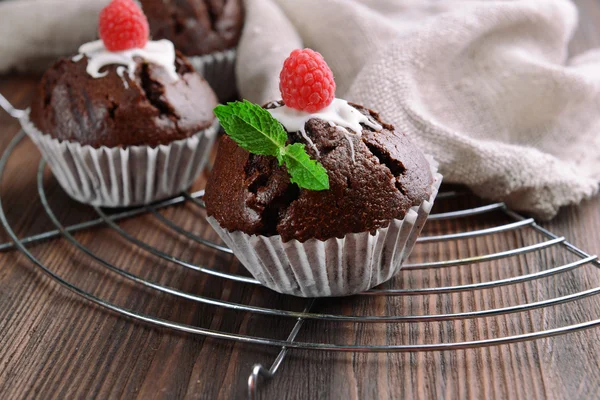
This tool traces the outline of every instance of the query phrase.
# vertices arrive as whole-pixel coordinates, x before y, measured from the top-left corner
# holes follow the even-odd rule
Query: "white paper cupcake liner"
[[[437,165],[431,159],[430,163],[434,179],[430,198],[419,205],[409,209],[404,218],[392,220],[387,227],[378,229],[374,235],[369,232],[348,234],[343,238],[332,238],[325,241],[311,239],[303,243],[296,240],[284,242],[279,235],[269,237],[260,235],[249,235],[240,231],[231,232],[222,228],[213,217],[208,217],[208,221],[235,255],[254,277],[266,286],[278,292],[303,297],[326,297],[351,295],[367,290],[391,279],[400,269],[405,259],[409,256],[430,212],[443,177],[437,173]]]
[[[206,55],[198,56],[192,56],[188,57],[190,62],[197,72],[201,73],[215,92],[220,101],[233,100],[237,93],[237,89],[235,73],[236,52],[235,48],[212,53]]]
[[[201,173],[220,126],[217,119],[210,128],[199,132],[191,137],[156,147],[144,146],[131,146],[124,148],[93,147],[73,142],[61,141],[39,131],[29,119],[29,109],[20,120],[21,126],[36,145],[51,168],[54,175],[67,194],[76,200],[86,204],[105,207],[123,207],[147,204],[173,196],[189,188]]]

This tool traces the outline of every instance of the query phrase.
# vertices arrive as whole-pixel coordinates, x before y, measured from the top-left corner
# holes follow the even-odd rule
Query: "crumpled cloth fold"
[[[476,193],[486,198],[505,202],[512,208],[546,218],[553,217],[561,206],[578,203],[598,193],[600,177],[600,48],[569,58],[568,44],[577,26],[577,10],[569,0],[518,0],[498,1],[476,0],[246,0],[247,18],[238,51],[237,80],[242,97],[258,103],[279,99],[278,78],[282,62],[294,48],[310,47],[322,53],[334,72],[337,85],[337,96],[365,105],[381,113],[383,119],[392,123],[438,161],[446,182],[466,184]],[[32,69],[37,61],[75,52],[79,44],[95,37],[97,13],[108,0],[8,0],[0,3],[0,67],[0,72],[13,68]]]

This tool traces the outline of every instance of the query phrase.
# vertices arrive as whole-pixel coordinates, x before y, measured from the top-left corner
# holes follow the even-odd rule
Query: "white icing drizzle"
[[[90,42],[82,45],[79,49],[79,54],[73,57],[72,61],[77,62],[81,60],[85,56],[88,58],[87,73],[94,78],[100,78],[106,76],[107,72],[99,72],[104,66],[116,64],[126,66],[130,79],[134,79],[134,75],[137,65],[134,57],[139,57],[150,63],[158,65],[165,69],[172,81],[178,80],[175,63],[175,49],[172,42],[163,39],[158,41],[148,41],[144,48],[136,48],[118,52],[112,52],[106,49],[101,40]]]
[[[311,140],[307,135],[305,129],[305,125],[311,118],[317,118],[328,122],[329,126],[335,126],[339,129],[343,130],[350,147],[353,162],[354,160],[354,147],[351,139],[349,130],[361,136],[362,132],[361,123],[366,125],[378,131],[383,127],[360,112],[346,101],[341,99],[336,98],[329,106],[315,113],[309,113],[297,110],[284,106],[268,110],[274,118],[278,120],[286,129],[289,132],[299,132],[307,142],[315,151],[319,156],[319,151]]]
[[[345,128],[341,127],[338,126],[337,128],[343,131],[345,137],[349,145],[351,153],[351,158],[354,164],[355,160],[355,154],[354,145],[350,136],[349,132]]]
[[[116,70],[117,75],[120,77],[124,85],[125,89],[129,89],[129,84],[124,74],[125,74],[126,68],[123,66],[118,66]]]

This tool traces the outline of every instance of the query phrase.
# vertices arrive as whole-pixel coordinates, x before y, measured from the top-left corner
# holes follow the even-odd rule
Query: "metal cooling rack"
[[[148,253],[184,268],[242,284],[259,285],[258,281],[248,276],[238,275],[189,263],[140,241],[119,226],[118,221],[144,214],[152,214],[165,228],[197,243],[223,253],[232,253],[224,246],[205,239],[179,226],[159,213],[159,209],[190,203],[195,207],[203,208],[203,191],[188,193],[162,202],[109,215],[100,208],[93,207],[99,218],[69,226],[63,226],[48,203],[43,183],[43,175],[46,164],[42,159],[38,167],[37,184],[40,201],[56,229],[20,239],[9,223],[0,197],[0,220],[12,241],[0,245],[0,251],[19,250],[37,267],[63,286],[92,302],[129,318],[153,325],[197,335],[260,345],[277,347],[281,349],[273,364],[269,368],[256,364],[248,380],[248,396],[256,399],[259,378],[273,378],[290,350],[297,349],[348,352],[413,352],[455,350],[499,345],[545,338],[600,326],[600,319],[554,328],[509,336],[467,341],[428,344],[370,345],[349,345],[325,342],[296,341],[305,320],[352,323],[409,324],[437,321],[465,320],[523,312],[572,302],[600,293],[600,287],[539,301],[498,308],[444,314],[365,316],[314,312],[316,302],[326,302],[327,300],[308,299],[302,312],[240,304],[189,293],[151,281],[122,269],[99,256],[83,245],[73,236],[75,232],[101,226],[108,227],[127,241]],[[218,331],[179,323],[147,315],[112,303],[80,288],[77,283],[70,282],[55,273],[28,250],[28,246],[59,236],[109,270],[138,285],[181,298],[208,305],[247,313],[272,316],[296,321],[287,338],[283,340]],[[358,296],[405,296],[438,295],[487,289],[527,282],[564,273],[589,264],[600,267],[598,256],[588,254],[567,241],[537,224],[533,219],[524,217],[506,208],[502,202],[478,207],[429,215],[429,221],[449,220],[494,212],[502,212],[511,222],[488,228],[464,232],[420,237],[417,243],[447,242],[512,232],[517,234],[524,229],[532,229],[546,239],[537,243],[494,253],[452,260],[434,261],[404,265],[402,274],[409,274],[414,270],[428,270],[497,260],[558,247],[577,256],[577,261],[531,273],[496,280],[452,286],[426,287],[412,289],[402,288],[373,289]],[[22,131],[14,137],[0,159],[0,183],[3,178],[6,165],[18,144],[24,139],[25,135]],[[16,119],[24,112],[14,108],[0,94],[0,106]],[[458,192],[442,192],[437,196],[437,201],[460,196]]]

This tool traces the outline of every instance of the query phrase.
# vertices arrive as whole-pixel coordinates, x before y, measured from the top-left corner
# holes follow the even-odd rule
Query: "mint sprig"
[[[214,109],[214,113],[220,121],[227,134],[239,145],[251,153],[255,154],[279,157],[281,149],[285,147],[287,137],[287,133],[281,124],[273,118],[268,111],[246,100],[242,102],[233,102],[226,105],[219,105]]]
[[[326,169],[318,161],[311,159],[307,153],[303,144],[298,143],[286,145],[287,133],[282,125],[266,110],[259,106],[245,100],[241,102],[234,102],[217,106],[214,111],[225,131],[238,145],[253,154],[277,157],[280,165],[285,164],[290,175],[290,181],[305,189],[316,191],[329,189],[329,180]]]
[[[329,189],[329,181],[327,172],[320,162],[311,159],[305,150],[304,144],[296,143],[285,147],[283,155],[283,159],[290,175],[290,181],[306,189],[316,191]]]

